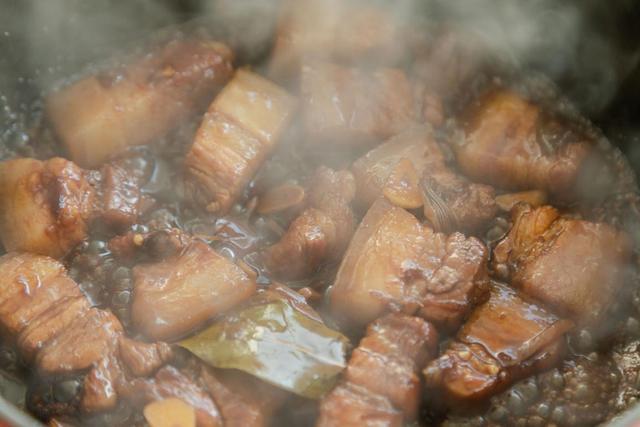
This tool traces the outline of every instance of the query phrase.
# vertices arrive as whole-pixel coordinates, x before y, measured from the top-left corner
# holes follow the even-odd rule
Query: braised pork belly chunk
[[[132,319],[136,328],[149,338],[167,340],[179,338],[198,327],[211,318],[227,310],[251,296],[256,288],[255,279],[251,277],[231,261],[220,255],[203,242],[195,240],[188,242],[175,253],[154,262],[140,264],[133,268],[134,284],[132,310]],[[149,241],[153,244],[153,237],[149,237]],[[159,235],[166,234],[160,231]]]
[[[520,203],[513,211],[513,226],[507,235],[494,250],[493,268],[514,285],[533,297],[548,304],[560,313],[573,318],[577,323],[593,324],[601,320],[615,299],[625,280],[625,272],[631,263],[631,242],[627,235],[606,224],[562,217],[556,209],[548,205],[535,208]]]
[[[266,427],[270,425],[273,414],[280,407],[287,397],[284,392],[238,371],[213,370],[193,360],[188,365],[179,369],[173,366],[164,366],[151,377],[134,379],[125,390],[126,396],[132,403],[139,405],[164,402],[168,399],[179,399],[195,411],[196,425],[208,427]]]
[[[280,87],[254,73],[244,70],[239,70],[233,79],[216,98],[210,106],[197,132],[194,143],[185,159],[185,166],[190,193],[195,201],[212,212],[225,214],[237,199],[281,138],[293,113],[294,99]]]
[[[507,90],[496,90],[485,95],[469,108],[463,118],[466,136],[460,144],[452,144],[460,168],[468,176],[479,181],[507,189],[527,190],[532,189],[544,190],[559,197],[570,198],[579,176],[582,167],[593,152],[593,142],[573,125],[553,116],[514,92]],[[592,173],[598,173],[595,169]]]
[[[413,127],[377,146],[355,161],[351,167],[356,183],[356,200],[360,206],[367,208],[382,194],[389,177],[402,159],[410,161],[417,175],[421,176],[425,170],[435,164],[444,163],[444,154],[434,139],[429,129],[418,127]],[[416,187],[413,191],[419,191]]]
[[[489,186],[472,182],[457,173],[446,163],[444,154],[432,135],[432,131],[425,127],[413,127],[375,148],[353,163],[352,168],[357,184],[357,200],[361,206],[369,206],[381,193],[395,205],[410,209],[423,207],[425,217],[436,230],[445,232],[460,231],[473,232],[482,231],[497,213],[494,189]]]
[[[205,427],[218,427],[225,426],[218,407],[213,399],[204,388],[188,375],[171,366],[165,366],[157,372],[153,378],[142,378],[134,380],[126,392],[130,394],[129,398],[141,403],[159,401],[169,398],[178,398],[190,406],[195,410],[197,425]]]
[[[302,118],[306,134],[311,143],[321,144],[326,143],[342,145],[359,145],[383,140],[398,133],[417,120],[417,115],[411,85],[405,73],[401,69],[385,68],[369,71],[322,62],[314,62],[302,68],[301,86]]]
[[[227,370],[213,370],[202,366],[199,378],[220,409],[224,422],[224,427],[266,427],[271,425],[274,414],[282,405],[288,397],[286,392],[239,371]]]
[[[437,324],[448,327],[455,327],[486,292],[487,268],[487,249],[478,239],[465,237],[459,233],[446,236],[420,224],[412,214],[380,198],[370,209],[357,230],[344,257],[330,293],[330,303],[334,314],[348,324],[361,326],[373,320],[389,310],[398,310],[408,313],[417,313]]]
[[[106,410],[116,405],[119,391],[124,387],[126,375],[138,375],[151,373],[172,356],[171,350],[164,344],[148,344],[126,339],[123,334],[123,329],[117,318],[109,311],[93,308],[76,283],[67,275],[63,265],[51,258],[38,255],[11,253],[0,257],[0,329],[5,337],[16,344],[24,359],[36,367],[40,375],[47,377],[86,373],[79,402],[84,411]],[[121,359],[131,364],[132,369],[121,366]]]
[[[471,182],[462,176],[445,167],[424,173],[420,183],[424,202],[423,209],[425,217],[437,231],[449,232],[460,230],[471,232],[484,230],[489,222],[496,216],[497,208],[494,189],[490,186]]]
[[[68,160],[57,158],[44,161],[27,158],[20,158],[0,163],[0,179],[4,183],[0,188],[0,237],[5,248],[10,251],[27,251],[59,258],[87,237],[91,221],[98,219],[118,230],[135,222],[142,208],[140,191],[138,179],[116,163],[106,165],[99,171],[84,170]]]
[[[6,249],[10,251],[26,251],[60,258],[87,236],[89,222],[93,218],[96,195],[91,178],[87,172],[71,162],[60,158],[56,158],[46,161],[25,158],[0,162],[0,236]]]
[[[437,333],[429,323],[419,318],[396,314],[392,314],[381,318],[370,325],[365,336],[352,354],[342,381],[334,390],[323,399],[320,405],[320,415],[317,426],[374,426],[401,425],[405,422],[411,422],[416,417],[421,396],[421,383],[418,373],[421,366],[435,355],[437,343]]]
[[[371,63],[394,64],[404,53],[404,37],[401,20],[394,13],[393,9],[363,1],[309,0],[286,0],[282,5],[275,43],[270,63],[270,75],[283,80],[295,78],[305,60],[314,59],[335,60],[356,63]]]
[[[97,167],[112,156],[129,146],[149,143],[162,136],[203,107],[231,76],[233,55],[228,47],[220,43],[204,40],[173,40],[137,60],[99,75],[92,75],[50,94],[46,101],[46,113],[56,132],[73,160],[83,167]]]
[[[441,356],[429,364],[424,371],[426,383],[434,399],[442,399],[446,405],[467,407],[480,402],[505,388],[512,383],[537,371],[548,369],[563,357],[564,343],[563,335],[572,327],[572,323],[556,316],[517,292],[501,284],[493,284],[489,300],[474,311]]]
[[[307,201],[307,208],[292,222],[280,241],[268,248],[264,255],[267,266],[272,273],[280,277],[298,279],[313,273],[322,263],[339,259],[344,252],[355,229],[355,219],[350,205],[355,193],[355,185],[353,177],[349,171],[337,171],[321,166],[310,180]]]

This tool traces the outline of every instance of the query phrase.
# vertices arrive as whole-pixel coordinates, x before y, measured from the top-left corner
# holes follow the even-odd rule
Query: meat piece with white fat
[[[196,134],[194,142],[185,159],[187,189],[194,201],[211,212],[223,214],[227,212],[241,195],[244,189],[270,154],[286,129],[293,113],[295,99],[284,90],[270,81],[252,72],[240,69],[233,78],[211,104]]]
[[[171,41],[142,57],[122,66],[81,79],[48,95],[45,105],[45,113],[73,161],[83,167],[95,168],[130,146],[151,143],[179,125],[193,114],[206,108],[206,104],[232,75],[233,53],[224,44],[206,40],[185,39]]]

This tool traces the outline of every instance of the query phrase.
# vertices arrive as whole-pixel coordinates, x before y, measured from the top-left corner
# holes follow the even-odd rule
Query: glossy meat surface
[[[320,415],[316,424],[319,427],[367,426],[378,427],[401,427],[403,423],[403,416],[402,412],[394,408],[386,397],[369,393],[367,389],[348,383],[338,385],[321,403]]]
[[[421,176],[427,167],[445,162],[442,151],[433,138],[431,131],[420,126],[407,130],[371,150],[354,162],[351,169],[355,178],[357,191],[355,196],[360,206],[367,208],[380,196],[389,177],[400,160],[406,159],[411,162],[417,173]]]
[[[462,143],[452,145],[460,168],[468,176],[479,181],[507,189],[527,190],[532,189],[545,190],[560,197],[570,197],[575,186],[582,166],[592,151],[592,141],[568,124],[552,117],[536,105],[531,103],[513,92],[505,90],[497,90],[486,95],[469,108],[464,117],[466,137]]]
[[[135,223],[141,211],[142,196],[138,177],[132,175],[131,172],[116,164],[107,164],[101,170],[101,197],[102,195],[101,218],[109,225],[118,229],[122,229]]]
[[[46,113],[56,132],[73,160],[83,167],[96,167],[131,145],[147,144],[164,135],[202,107],[231,76],[233,55],[228,47],[220,43],[201,40],[176,40],[168,43],[150,54],[123,67],[114,69],[104,75],[93,75],[80,80],[49,95],[46,101]]]
[[[352,168],[357,183],[357,199],[360,206],[368,207],[382,193],[396,205],[406,201],[411,202],[401,207],[412,208],[423,207],[425,217],[436,230],[444,232],[462,231],[471,232],[481,231],[497,213],[494,190],[490,186],[473,183],[457,173],[446,164],[444,153],[433,137],[431,130],[425,127],[415,127],[405,131],[372,150],[353,163]],[[400,171],[406,173],[407,166],[402,163],[408,161],[414,170],[408,172],[418,177],[418,181],[405,178],[397,183],[393,182],[394,174]]]
[[[23,251],[60,258],[65,255],[78,244],[87,238],[90,226],[96,219],[117,230],[133,224],[137,220],[142,209],[142,200],[139,179],[116,163],[106,165],[99,171],[84,170],[69,160],[54,158],[44,161],[28,158],[20,158],[0,163],[0,179],[4,183],[0,188],[0,238],[7,251]]]
[[[432,322],[442,330],[455,330],[463,321],[471,309],[486,299],[488,287],[488,276],[487,272],[488,250],[477,238],[469,238],[458,232],[448,235],[434,232],[427,228],[425,232],[426,242],[413,270],[407,273],[407,283],[414,281],[413,286],[423,290],[417,314]]]
[[[454,326],[460,322],[471,307],[481,299],[487,278],[486,268],[487,250],[478,240],[455,233],[447,237],[421,225],[413,215],[380,199],[371,207],[355,234],[340,267],[330,294],[330,303],[334,314],[348,324],[363,325],[373,320],[389,309],[413,313],[417,311],[436,324]]]
[[[420,184],[423,195],[424,205],[424,215],[436,230],[444,232],[451,232],[457,230],[472,232],[484,231],[487,225],[496,215],[498,209],[495,200],[495,193],[493,188],[487,185],[473,183],[445,166],[424,173]]]
[[[346,248],[355,229],[355,219],[350,205],[355,193],[355,185],[353,177],[349,171],[337,171],[321,166],[311,179],[308,192],[307,208],[292,222],[280,241],[266,249],[265,260],[269,271],[280,277],[297,279],[305,277],[317,270],[320,265],[329,261],[340,259]]]
[[[89,222],[93,215],[95,191],[88,173],[71,162],[61,158],[54,158],[46,161],[24,158],[0,162],[0,235],[3,244],[8,251],[27,251],[39,254],[60,257],[64,255],[74,246],[83,240],[87,235]]]
[[[223,418],[225,427],[266,427],[270,425],[275,411],[280,407],[287,397],[286,392],[239,371],[227,370],[214,371],[203,367],[200,377],[201,381],[215,401],[219,408]]]
[[[344,375],[343,382],[321,401],[318,426],[333,425],[372,425],[393,425],[412,421],[416,416],[421,394],[421,383],[418,374],[420,367],[435,354],[437,343],[437,334],[433,326],[419,318],[393,314],[379,319],[370,325],[364,338],[353,352]],[[374,401],[375,407],[371,407]]]
[[[494,284],[488,301],[476,309],[457,334],[455,339],[440,357],[429,364],[424,370],[427,386],[450,407],[459,404],[467,406],[477,403],[502,390],[510,384],[534,372],[549,368],[561,358],[564,341],[562,337],[572,326],[571,322],[561,319],[547,311],[536,303],[530,302],[522,297],[515,291],[503,285]]]
[[[76,283],[67,275],[63,265],[52,258],[28,254],[11,253],[0,257],[0,330],[4,338],[15,343],[26,361],[32,363],[39,374],[47,376],[65,376],[86,372],[79,402],[82,409],[89,412],[109,409],[115,406],[119,394],[126,385],[125,375],[130,372],[133,376],[148,375],[172,357],[171,349],[163,343],[147,344],[124,338],[122,325],[110,311],[93,308]],[[123,368],[121,361],[128,366]]]
[[[514,223],[508,234],[495,249],[493,267],[514,285],[533,297],[548,304],[562,314],[574,318],[577,322],[594,324],[603,318],[609,307],[614,301],[625,280],[625,273],[631,261],[631,243],[627,235],[606,224],[561,217],[556,209],[548,205],[536,208],[520,204],[512,210]]]
[[[227,310],[251,296],[255,290],[255,281],[232,262],[218,254],[205,243],[194,240],[177,254],[157,262],[137,265],[134,269],[134,296],[132,304],[132,319],[136,328],[146,336],[153,339],[172,340],[181,337],[201,325],[209,319]]]
[[[239,70],[235,76],[211,104],[197,132],[193,145],[186,157],[185,164],[189,190],[194,200],[211,212],[226,213],[241,194],[260,166],[268,157],[286,129],[292,114],[295,101],[286,91],[260,76],[249,71]]]
[[[374,141],[381,141],[398,133],[417,119],[411,85],[405,73],[401,69],[384,68],[369,72],[329,63],[318,62],[303,66],[301,80],[302,118],[306,134],[310,141],[319,144],[326,143],[351,146]]]
[[[186,374],[171,366],[165,366],[157,372],[153,378],[142,378],[134,380],[129,386],[127,392],[130,399],[145,402],[151,402],[173,397],[178,398],[194,408],[196,412],[196,419],[198,427],[221,427],[225,425],[217,405],[206,390]]]

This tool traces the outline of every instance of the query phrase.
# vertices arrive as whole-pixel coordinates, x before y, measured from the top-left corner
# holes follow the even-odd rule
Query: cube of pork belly
[[[26,251],[60,258],[87,236],[88,223],[92,215],[95,192],[88,173],[71,162],[60,158],[54,158],[46,161],[24,158],[0,162],[0,237],[5,248],[9,251]]]
[[[296,77],[304,60],[311,58],[345,61],[359,64],[370,62],[391,64],[397,61],[401,55],[405,53],[401,28],[402,23],[393,13],[393,9],[389,9],[363,1],[319,0],[287,0],[282,5],[275,43],[270,66],[270,74],[281,80],[289,80]]]
[[[444,163],[444,154],[434,139],[431,131],[423,127],[414,127],[403,132],[371,150],[353,163],[352,169],[356,182],[356,199],[360,206],[367,208],[381,195],[386,182],[399,161],[406,158],[412,163],[416,171],[420,176],[429,166]]]
[[[135,223],[140,212],[142,201],[139,178],[124,168],[116,164],[107,164],[101,170],[101,198],[100,203],[101,219],[108,225],[116,228],[123,229]]]
[[[389,400],[382,396],[370,393],[367,389],[347,382],[339,385],[330,392],[320,403],[320,413],[315,427],[403,427],[403,415],[401,411],[393,407]]]
[[[424,207],[425,217],[437,231],[450,232],[457,230],[472,232],[481,231],[497,213],[494,190],[486,185],[472,183],[456,173],[446,165],[443,152],[433,138],[432,131],[424,127],[414,127],[392,138],[383,144],[373,149],[355,162],[352,167],[357,187],[357,200],[361,206],[368,207],[381,194],[389,195],[386,191],[393,172],[403,162],[409,161],[420,178],[420,184],[409,190],[418,193]]]
[[[387,397],[394,407],[402,411],[407,422],[416,417],[421,395],[421,382],[417,375],[420,368],[436,354],[438,338],[434,327],[421,318],[392,314],[377,320],[368,327],[366,334],[352,354],[345,373],[345,381],[364,387],[372,393]]]
[[[472,405],[497,393],[516,381],[535,372],[549,368],[562,358],[564,347],[563,335],[572,327],[571,322],[561,319],[545,310],[536,303],[530,302],[513,290],[503,285],[495,284],[489,300],[475,310],[444,353],[426,367],[424,371],[427,387],[431,390],[434,397],[443,399],[446,405]]]
[[[26,339],[34,333],[36,324],[40,322],[41,316],[46,316],[51,308],[64,305],[83,296],[77,284],[66,275],[63,264],[51,258],[25,253],[21,254],[11,253],[0,257],[0,323],[2,332],[11,337],[18,337]],[[54,322],[42,324],[47,330],[47,334],[55,335],[55,331],[63,330],[65,326],[61,320],[67,316],[61,316]],[[84,312],[87,307],[80,305],[74,314]],[[42,342],[38,340],[31,350],[41,346]],[[27,358],[33,354],[26,354]],[[24,331],[25,335],[21,336]]]
[[[178,398],[195,409],[197,427],[221,427],[225,425],[218,407],[213,399],[204,387],[200,385],[196,379],[172,366],[165,366],[158,371],[153,378],[138,378],[131,381],[123,391],[124,395],[135,403],[145,403],[157,401],[169,398]]]
[[[120,69],[115,69],[100,75],[93,75],[80,80],[49,95],[46,101],[46,113],[56,132],[74,161],[84,167],[96,167],[128,146],[149,143],[164,135],[202,107],[231,76],[233,55],[229,48],[223,44],[209,41],[185,39],[172,41]]]
[[[423,209],[425,217],[436,230],[444,232],[451,232],[457,230],[468,232],[480,232],[484,231],[492,219],[496,216],[498,209],[495,198],[495,192],[493,188],[487,185],[472,183],[462,176],[458,175],[446,166],[430,168],[424,172],[420,183],[424,202]]]
[[[280,408],[289,395],[286,391],[279,389],[252,376],[236,370],[215,370],[202,366],[199,377],[209,393],[214,399],[219,408],[223,418],[225,427],[266,427],[270,425],[275,411]]]
[[[116,345],[118,337],[123,333],[123,328],[118,319],[109,311],[92,308],[80,317],[76,318],[69,326],[46,344],[37,355],[35,361],[41,372],[52,374],[59,374],[67,372],[73,372],[89,368],[112,352]]]
[[[336,172],[326,167],[320,167],[312,177],[308,192],[307,208],[291,223],[286,232],[278,242],[266,249],[264,256],[265,263],[270,272],[281,278],[300,279],[312,273],[325,262],[340,259],[346,248],[355,229],[355,219],[350,204],[354,196],[355,188],[353,176],[347,171]]]
[[[421,315],[442,326],[455,327],[481,298],[485,291],[487,250],[481,242],[474,238],[466,238],[457,232],[447,237],[421,225],[415,217],[403,209],[394,206],[380,198],[371,207],[352,239],[330,292],[330,304],[337,317],[354,326],[361,326],[375,319],[388,310],[401,310],[407,313],[419,311]]]
[[[411,85],[404,72],[399,69],[381,69],[369,72],[328,63],[317,62],[303,67],[301,80],[302,112],[305,131],[311,142],[352,145],[357,145],[374,141],[380,141],[396,134],[417,120]]]
[[[185,159],[185,166],[188,179],[188,189],[195,201],[204,206],[210,211],[223,214],[228,211],[268,156],[286,128],[293,112],[294,100],[287,92],[269,81],[249,71],[239,70],[233,79],[211,104],[196,135],[194,143]]]
[[[16,342],[20,351],[28,361],[34,359],[36,365],[43,373],[56,374],[73,372],[90,368],[113,349],[122,331],[120,323],[110,312],[91,308],[88,301],[76,283],[66,275],[63,265],[52,258],[37,255],[12,253],[0,257],[0,329]]]
[[[356,231],[343,259],[330,293],[330,305],[335,315],[343,321],[354,326],[363,326],[379,317],[391,306],[413,311],[419,302],[421,296],[419,291],[405,284],[404,279],[405,271],[415,264],[423,248],[425,240],[423,228],[414,216],[403,209],[395,207],[383,199],[379,199],[372,205]]]
[[[321,401],[318,426],[402,425],[415,419],[421,397],[421,381],[417,375],[420,367],[436,353],[438,340],[436,330],[421,318],[392,314],[379,319],[368,327],[366,335],[352,354],[342,382]]]
[[[458,232],[448,235],[434,232],[426,227],[425,232],[426,242],[418,260],[416,269],[407,275],[411,278],[407,282],[416,281],[412,286],[423,289],[417,314],[437,325],[441,329],[453,331],[461,324],[472,308],[485,300],[488,295],[488,279],[487,264],[489,251],[477,238],[468,238]]]
[[[521,203],[512,211],[513,225],[506,237],[495,247],[493,267],[514,285],[535,298],[548,304],[563,315],[570,316],[579,323],[594,324],[603,318],[625,280],[625,272],[631,261],[632,243],[627,235],[606,224],[561,217],[556,209],[550,206],[532,208]]]
[[[180,253],[159,262],[139,265],[134,268],[134,286],[132,306],[132,321],[136,328],[146,336],[154,339],[169,340],[177,339],[202,325],[212,317],[227,310],[251,296],[256,288],[255,281],[237,266],[217,253],[203,242],[193,241]]]
[[[540,189],[561,197],[569,197],[576,184],[581,167],[592,151],[592,141],[576,130],[571,124],[562,122],[550,116],[535,105],[516,94],[505,90],[498,90],[484,96],[471,107],[464,117],[466,137],[461,143],[452,145],[462,172],[475,180],[507,189]]]

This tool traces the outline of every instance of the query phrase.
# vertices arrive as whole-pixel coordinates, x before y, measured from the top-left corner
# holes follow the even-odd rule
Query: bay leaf
[[[292,304],[292,300],[267,298],[227,316],[201,332],[179,343],[182,346],[210,365],[219,368],[232,368],[242,370],[276,386],[308,398],[317,399],[333,388],[340,374],[346,366],[346,357],[350,344],[348,339],[340,333],[329,328],[317,318],[309,316]]]

